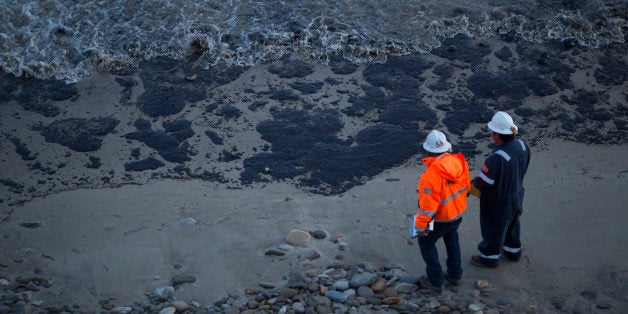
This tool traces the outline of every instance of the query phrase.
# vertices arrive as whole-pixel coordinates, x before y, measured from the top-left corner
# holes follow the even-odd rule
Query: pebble
[[[126,314],[131,312],[132,310],[132,308],[130,307],[116,307],[111,310],[111,313],[116,314]]]
[[[183,301],[174,301],[171,306],[175,308],[177,312],[183,312],[189,309],[189,307],[187,303]]]
[[[300,302],[297,302],[292,304],[292,309],[297,313],[305,313],[306,309],[304,304]]]
[[[335,282],[333,286],[335,290],[343,291],[347,290],[350,288],[349,281],[345,279],[341,279],[341,280]]]
[[[475,282],[475,286],[478,290],[482,290],[485,289],[489,287],[489,282],[486,280],[478,280]]]
[[[285,256],[286,252],[278,249],[272,248],[273,249],[268,249],[264,254],[268,256]]]
[[[172,314],[176,313],[176,309],[174,307],[170,306],[170,307],[163,308],[163,309],[159,311],[159,314]]]
[[[418,289],[418,286],[414,284],[408,283],[400,283],[396,285],[395,288],[399,293],[406,294],[410,293]]]
[[[260,286],[263,288],[270,289],[272,289],[276,287],[276,284],[272,282],[268,282],[264,281],[265,282],[260,282]]]
[[[327,237],[327,232],[326,232],[322,230],[314,230],[316,231],[312,231],[312,236],[317,239],[323,239]]]
[[[360,286],[357,291],[358,295],[363,297],[368,298],[372,297],[374,295],[374,291],[370,288],[367,286]]]
[[[286,242],[289,244],[297,246],[308,247],[311,245],[311,236],[308,232],[302,231],[304,230],[292,229],[288,234],[286,238]]]
[[[153,293],[154,297],[158,299],[159,300],[165,300],[169,298],[174,296],[174,287],[170,286],[164,286],[162,287],[156,288]]]
[[[285,252],[289,251],[293,249],[293,246],[288,244],[283,244],[279,246],[278,249]]]
[[[469,304],[467,308],[469,311],[476,312],[481,310],[480,306],[479,306],[475,304]]]
[[[378,278],[376,274],[372,273],[365,272],[363,273],[355,274],[350,280],[350,286],[353,287],[365,286],[373,284]],[[372,289],[376,291],[378,290]]]
[[[340,292],[335,290],[329,290],[325,292],[325,296],[332,300],[332,301],[337,302],[343,303],[347,301],[348,297]]]
[[[605,301],[601,301],[596,304],[596,307],[600,309],[609,309],[613,307],[613,306],[609,301],[603,300]]]
[[[174,275],[172,279],[172,284],[175,288],[176,287],[183,284],[196,282],[197,279],[195,275],[187,274],[177,274],[179,275]]]

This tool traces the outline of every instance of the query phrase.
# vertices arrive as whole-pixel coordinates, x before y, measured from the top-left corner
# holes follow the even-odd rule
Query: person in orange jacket
[[[417,192],[419,209],[414,222],[414,226],[418,233],[418,242],[421,255],[426,265],[426,276],[422,277],[419,283],[424,288],[429,288],[439,291],[443,290],[445,280],[452,284],[457,285],[461,281],[463,270],[461,264],[461,256],[458,233],[458,229],[467,206],[467,196],[470,189],[470,182],[468,164],[462,153],[451,154],[451,145],[444,134],[437,130],[431,130],[423,144],[423,148],[428,152],[428,157],[421,159],[427,168],[419,179]],[[447,273],[443,273],[440,263],[436,243],[441,237],[444,241],[447,253]],[[433,220],[433,231],[428,227]]]

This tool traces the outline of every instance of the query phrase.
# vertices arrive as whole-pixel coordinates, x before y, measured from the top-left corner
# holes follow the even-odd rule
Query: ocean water
[[[145,0],[137,1],[3,0],[0,6],[0,70],[19,76],[60,79],[69,82],[75,82],[99,72],[136,65],[143,60],[166,56],[180,60],[191,54],[200,54],[199,65],[206,68],[218,64],[252,65],[289,54],[325,62],[333,55],[341,54],[356,63],[384,62],[389,56],[416,53],[426,53],[440,46],[443,40],[459,34],[480,38],[512,32],[522,39],[534,42],[569,39],[580,45],[594,48],[626,40],[627,1],[610,0],[522,0],[502,1],[480,0],[345,0],[341,1],[307,0],[283,1],[272,0],[256,1],[231,0],[227,1],[201,1],[183,0],[163,1]]]

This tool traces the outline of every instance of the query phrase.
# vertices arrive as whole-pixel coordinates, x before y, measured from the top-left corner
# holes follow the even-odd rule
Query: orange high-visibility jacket
[[[414,224],[420,233],[427,228],[429,222],[433,219],[437,222],[446,222],[456,219],[461,216],[466,209],[467,205],[467,193],[470,189],[470,182],[468,164],[462,153],[451,154],[449,153],[444,153],[439,156],[422,158],[422,162],[428,167],[420,177],[417,190],[418,194],[418,203],[419,209]]]

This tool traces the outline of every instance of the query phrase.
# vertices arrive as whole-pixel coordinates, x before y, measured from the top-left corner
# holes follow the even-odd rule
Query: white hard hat
[[[451,149],[451,144],[447,140],[445,134],[437,130],[432,130],[427,136],[425,141],[423,144],[423,148],[427,151],[433,153],[443,153]]]
[[[514,123],[512,117],[508,113],[501,111],[497,111],[499,112],[495,113],[491,120],[488,124],[489,129],[497,133],[506,135],[517,134],[518,128]]]

